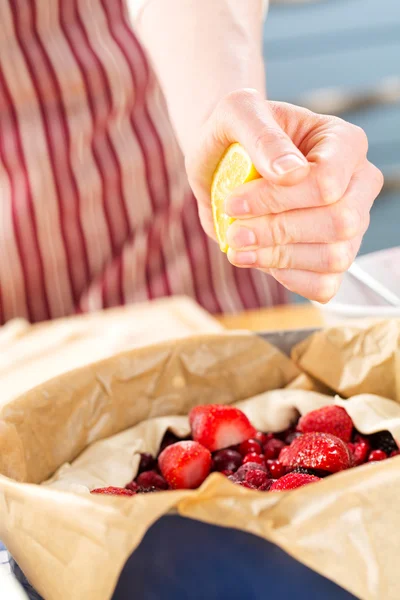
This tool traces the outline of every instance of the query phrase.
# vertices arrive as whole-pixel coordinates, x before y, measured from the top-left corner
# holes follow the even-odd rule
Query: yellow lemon
[[[238,143],[234,143],[228,147],[221,159],[214,173],[211,188],[211,202],[215,229],[217,238],[221,251],[226,253],[228,249],[226,238],[227,229],[234,219],[225,214],[224,206],[226,198],[239,186],[260,177],[245,149]]]

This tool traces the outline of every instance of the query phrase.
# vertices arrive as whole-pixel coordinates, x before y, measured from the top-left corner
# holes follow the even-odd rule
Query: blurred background
[[[369,157],[385,174],[385,187],[372,210],[370,227],[364,239],[361,254],[400,245],[400,0],[270,0],[269,14],[265,24],[264,47],[269,98],[304,105],[316,111],[338,115],[362,127],[369,137]]]

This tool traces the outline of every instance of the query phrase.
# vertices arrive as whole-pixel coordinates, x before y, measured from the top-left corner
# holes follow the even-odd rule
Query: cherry
[[[237,451],[229,448],[215,452],[213,459],[214,471],[236,471],[242,463],[242,455]]]
[[[283,465],[277,460],[267,460],[266,462],[267,466],[270,476],[274,479],[278,479],[286,474],[286,467]]]
[[[390,457],[394,457],[395,456],[400,455],[400,450],[395,450],[391,452]]]
[[[138,469],[138,473],[143,473],[141,472],[152,470],[152,469],[156,468],[156,461],[154,457],[150,454],[148,453],[141,453],[140,456],[140,461]]]
[[[247,463],[256,463],[260,465],[265,465],[265,459],[264,455],[255,453],[248,453],[243,459],[243,465]]]
[[[154,488],[157,490],[164,490],[168,489],[168,484],[163,477],[154,471],[145,471],[138,476],[136,480],[137,485],[142,488]]]
[[[161,443],[159,453],[160,453],[168,446],[180,441],[180,440],[176,435],[169,431],[168,430],[165,434]]]
[[[252,453],[261,454],[262,452],[262,447],[260,442],[256,439],[248,439],[250,440],[246,440],[240,444],[239,449],[240,454],[243,456],[248,455],[246,454]]]
[[[274,438],[268,441],[267,442],[264,446],[264,454],[266,459],[276,459],[278,458],[281,451],[285,446],[285,443],[282,441]]]
[[[371,451],[368,458],[368,462],[374,462],[383,460],[387,458],[387,454],[382,450],[378,449]]]

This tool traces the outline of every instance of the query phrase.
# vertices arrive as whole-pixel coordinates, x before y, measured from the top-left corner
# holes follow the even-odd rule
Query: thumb
[[[220,121],[217,125],[218,131],[223,133],[228,143],[239,142],[247,151],[260,175],[266,179],[280,185],[293,185],[300,182],[308,175],[310,167],[308,161],[276,121],[270,109],[267,101],[256,90],[244,89],[230,94],[220,106],[215,116]]]

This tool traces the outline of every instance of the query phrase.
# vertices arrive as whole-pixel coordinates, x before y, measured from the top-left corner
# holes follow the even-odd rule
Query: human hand
[[[284,103],[268,102],[257,91],[245,89],[231,93],[218,105],[204,126],[198,145],[185,161],[190,183],[198,201],[201,222],[207,234],[215,238],[210,199],[210,191],[212,176],[223,153],[232,142],[238,142],[245,148],[262,178],[245,184],[236,190],[226,201],[225,212],[235,220],[228,230],[227,239],[229,245],[228,258],[231,263],[242,268],[256,268],[268,273],[290,290],[312,300],[327,302],[337,293],[343,274],[354,261],[369,223],[369,211],[383,184],[383,177],[380,171],[366,159],[368,144],[364,130],[335,117],[315,114],[303,108]]]

